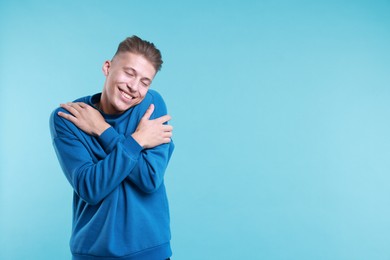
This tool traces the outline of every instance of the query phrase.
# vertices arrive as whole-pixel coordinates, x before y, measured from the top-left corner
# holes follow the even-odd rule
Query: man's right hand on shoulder
[[[96,136],[100,136],[106,129],[110,127],[110,126],[104,119],[100,112],[94,108],[85,103],[81,102],[71,102],[64,104],[59,105],[70,113],[69,114],[62,112],[58,112],[58,115],[72,122],[79,128],[85,132],[90,135]]]
[[[165,115],[161,117],[151,120],[150,117],[154,110],[154,106],[155,105],[151,104],[140,121],[135,132],[131,136],[144,148],[152,148],[165,143],[169,143],[171,140],[173,127],[170,125],[164,124],[172,118],[168,115]]]

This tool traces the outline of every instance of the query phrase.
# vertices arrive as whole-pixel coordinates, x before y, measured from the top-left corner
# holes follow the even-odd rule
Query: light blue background
[[[72,191],[61,171],[51,144],[48,121],[51,111],[62,102],[99,92],[103,86],[102,63],[113,55],[119,42],[129,35],[136,34],[155,43],[163,51],[164,65],[152,86],[164,96],[173,120],[176,149],[166,176],[166,184],[170,198],[174,259],[182,260],[217,259],[390,259],[390,36],[390,1],[192,1],[92,1],[21,1],[1,0],[0,5],[0,90],[1,105],[0,204],[0,259],[70,259],[68,241],[70,236]]]

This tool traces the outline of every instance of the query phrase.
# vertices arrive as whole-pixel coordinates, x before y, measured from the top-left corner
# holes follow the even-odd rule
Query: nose
[[[137,92],[138,88],[138,84],[139,85],[137,81],[138,80],[133,80],[135,81],[129,82],[127,84],[128,89],[132,92]]]

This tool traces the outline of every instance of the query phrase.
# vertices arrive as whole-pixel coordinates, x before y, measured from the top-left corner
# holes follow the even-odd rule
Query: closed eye
[[[126,71],[125,72],[128,76],[133,77],[135,76],[133,73]]]
[[[141,83],[144,87],[148,87],[150,84],[150,82],[148,81],[141,81]]]

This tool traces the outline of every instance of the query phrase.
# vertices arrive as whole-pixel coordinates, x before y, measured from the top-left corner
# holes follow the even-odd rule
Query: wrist
[[[142,139],[137,132],[135,132],[131,135],[134,140],[143,148],[145,148],[145,145],[142,141]]]
[[[109,123],[103,122],[105,123],[97,127],[94,133],[93,134],[98,137],[105,131],[110,127],[112,126],[108,124]]]

